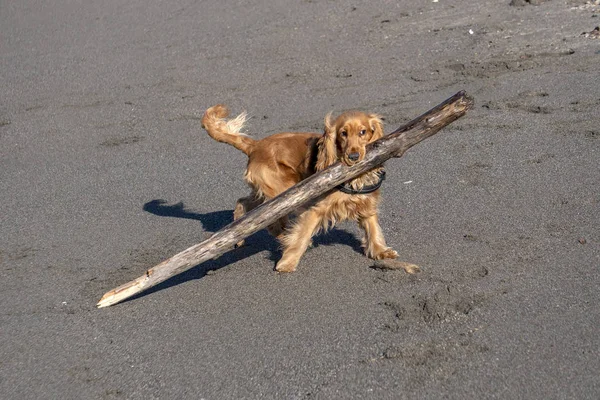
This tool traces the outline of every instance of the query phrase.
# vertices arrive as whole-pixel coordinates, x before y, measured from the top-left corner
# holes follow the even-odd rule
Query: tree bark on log
[[[208,239],[185,250],[147,270],[145,274],[106,293],[96,306],[100,308],[116,304],[150,288],[205,261],[216,258],[234,247],[237,242],[266,227],[276,220],[288,214],[308,202],[326,194],[337,186],[383,163],[391,157],[400,157],[411,147],[436,133],[442,128],[464,115],[473,105],[473,100],[463,90],[440,104],[379,140],[369,145],[364,159],[353,166],[349,167],[339,162],[324,170],[302,181],[285,192],[265,203],[223,228]]]

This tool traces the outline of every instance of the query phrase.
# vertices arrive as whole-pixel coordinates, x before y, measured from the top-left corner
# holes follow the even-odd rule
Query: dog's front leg
[[[311,241],[312,236],[317,232],[322,222],[321,217],[314,209],[310,209],[300,215],[290,231],[284,235],[281,241],[284,248],[281,260],[276,265],[275,269],[280,272],[291,272],[295,271],[301,257],[305,252]]]
[[[380,225],[379,225],[377,213],[375,215],[360,219],[359,224],[365,232],[365,242],[364,244],[365,254],[370,258],[378,260],[385,259],[394,259],[398,257],[398,253],[394,250],[386,245],[385,239]]]

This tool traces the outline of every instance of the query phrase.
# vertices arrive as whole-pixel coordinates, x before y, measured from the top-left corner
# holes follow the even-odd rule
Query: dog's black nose
[[[352,161],[356,161],[358,160],[360,156],[358,152],[353,152],[355,153],[350,153],[348,156],[348,158]]]

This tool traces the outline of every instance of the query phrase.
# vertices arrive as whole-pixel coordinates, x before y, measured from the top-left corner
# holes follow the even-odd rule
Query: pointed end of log
[[[134,295],[143,291],[145,286],[147,286],[143,283],[147,280],[147,276],[145,275],[135,280],[118,287],[104,294],[103,296],[97,304],[97,308],[102,308],[110,306],[118,303]]]
[[[103,296],[97,304],[96,303],[97,308],[102,308],[110,306],[118,303],[118,300],[115,299],[115,295],[114,290],[111,290],[103,295]]]
[[[102,308],[107,307],[113,304],[114,303],[111,303],[104,298],[110,293],[108,293],[104,295],[100,301],[96,304],[97,308]]]

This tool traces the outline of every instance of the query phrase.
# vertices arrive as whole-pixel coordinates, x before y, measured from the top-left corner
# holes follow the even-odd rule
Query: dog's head
[[[330,112],[325,118],[325,130],[323,138],[320,140],[321,146],[318,165],[318,169],[322,169],[338,161],[350,166],[364,159],[367,145],[383,136],[383,124],[381,118],[375,114],[369,114],[358,111],[350,111],[342,114],[333,120]]]

